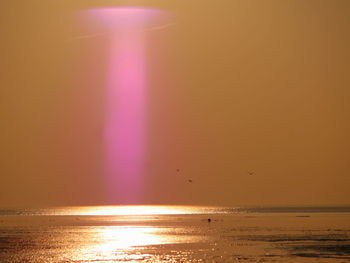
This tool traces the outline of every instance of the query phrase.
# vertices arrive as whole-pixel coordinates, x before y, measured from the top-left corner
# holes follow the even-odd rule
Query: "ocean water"
[[[275,207],[243,208],[180,206],[102,206],[98,207],[64,207],[37,209],[0,209],[0,263],[31,263],[60,262],[70,263],[95,262],[103,263],[112,262],[280,262],[350,262],[350,207]]]

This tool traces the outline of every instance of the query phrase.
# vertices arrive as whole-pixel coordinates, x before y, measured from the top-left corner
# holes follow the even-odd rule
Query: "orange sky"
[[[218,1],[194,0],[162,1],[52,0],[7,0],[0,3],[1,92],[0,99],[1,128],[0,145],[0,206],[107,204],[112,204],[106,193],[106,179],[103,175],[103,144],[105,84],[110,38],[103,36],[81,37],[91,33],[78,19],[78,11],[89,8],[112,6],[137,6],[150,7],[168,11],[171,15],[169,25],[149,33],[147,44],[148,69],[146,155],[147,162],[143,174],[143,204],[273,205],[301,205],[350,204],[350,102],[350,2],[346,0],[286,0],[250,1],[222,0]]]

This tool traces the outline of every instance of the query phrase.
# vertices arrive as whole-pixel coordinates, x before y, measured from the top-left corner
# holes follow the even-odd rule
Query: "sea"
[[[193,206],[82,206],[78,207],[57,207],[29,209],[0,209],[0,263],[81,263],[94,262],[99,263],[122,262],[244,262],[292,262],[296,263],[333,262],[341,263],[350,262],[350,207],[215,207]]]

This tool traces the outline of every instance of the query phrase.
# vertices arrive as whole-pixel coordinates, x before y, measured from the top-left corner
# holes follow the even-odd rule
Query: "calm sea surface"
[[[0,209],[0,263],[31,262],[35,263],[54,262],[76,263],[91,262],[249,262],[350,262],[350,207],[322,207],[236,208],[177,206],[117,206],[101,207],[68,207],[37,209]]]

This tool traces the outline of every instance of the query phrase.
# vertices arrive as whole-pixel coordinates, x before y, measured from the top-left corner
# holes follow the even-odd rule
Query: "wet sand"
[[[338,262],[350,262],[350,213],[324,212],[282,212],[278,213],[272,212],[223,212],[214,208],[205,212],[191,213],[187,212],[170,214],[121,215],[117,213],[112,215],[62,214],[57,215],[40,213],[34,215],[28,214],[2,213],[0,217],[0,263],[31,262],[35,263],[48,262],[181,262]]]

